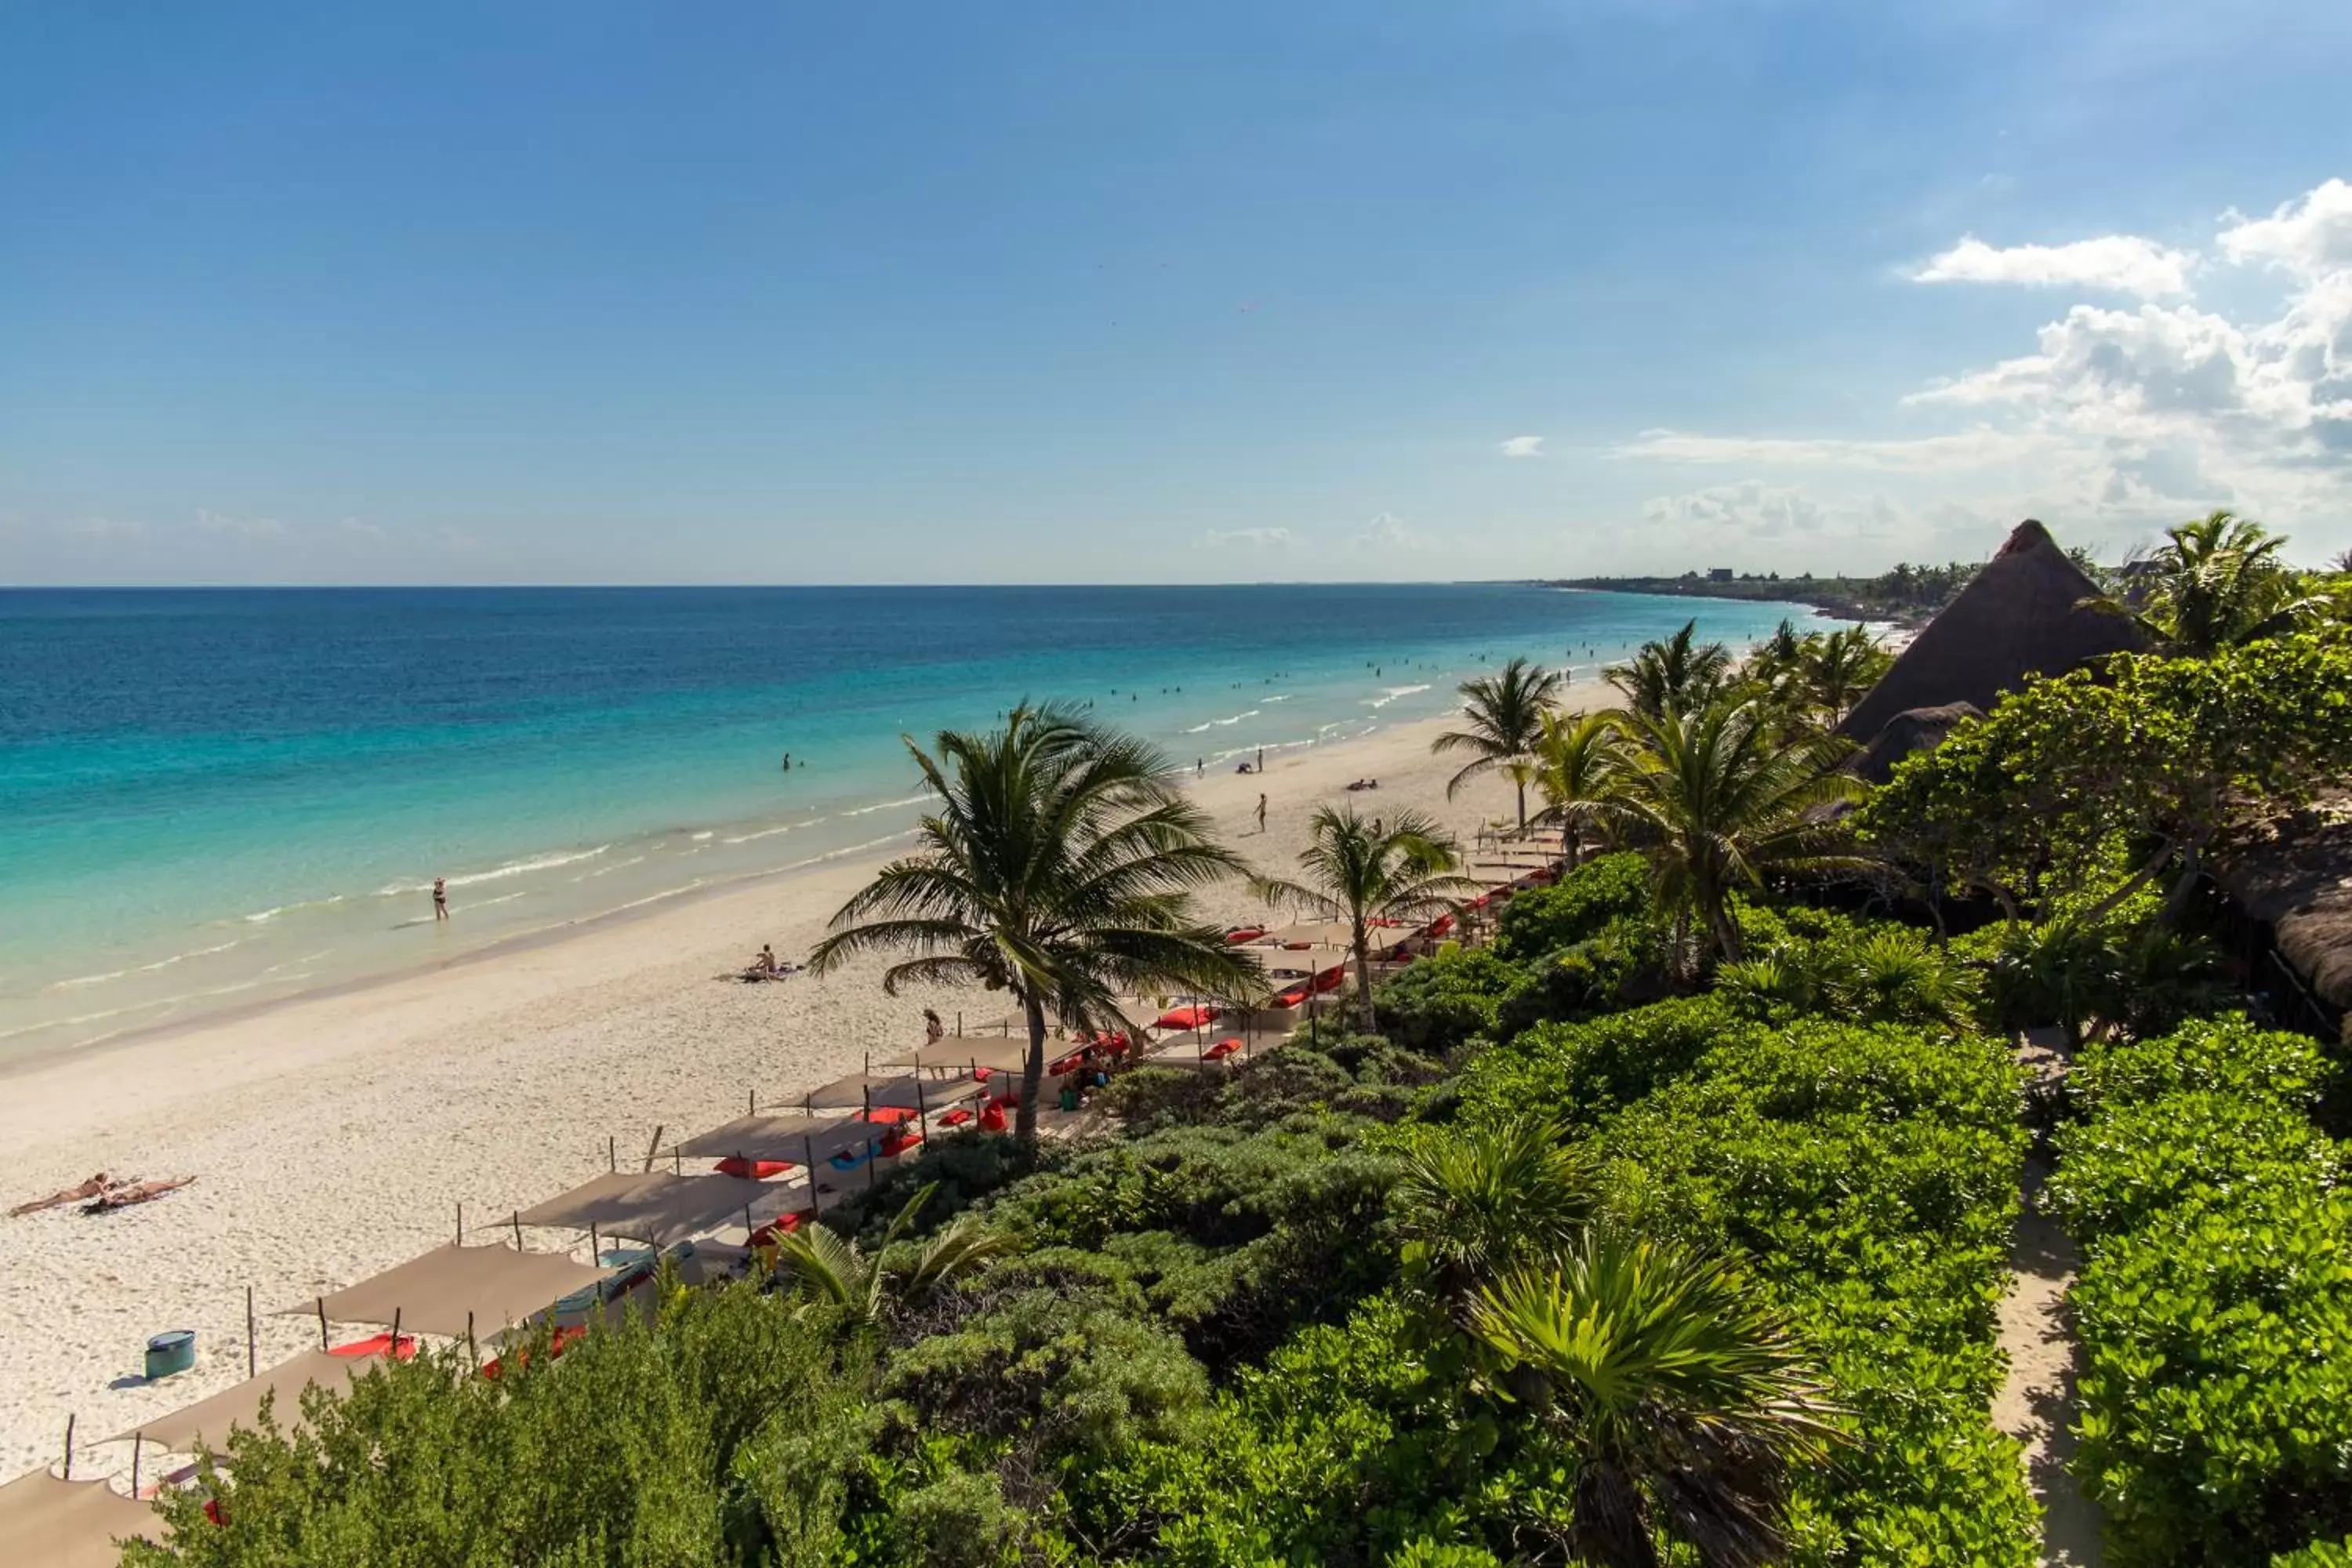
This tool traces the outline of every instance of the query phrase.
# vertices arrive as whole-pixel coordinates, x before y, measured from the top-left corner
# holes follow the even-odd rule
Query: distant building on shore
[[[1707,579],[1712,582],[1730,582],[1734,580],[1734,569],[1727,567],[1714,567],[1707,570]]]

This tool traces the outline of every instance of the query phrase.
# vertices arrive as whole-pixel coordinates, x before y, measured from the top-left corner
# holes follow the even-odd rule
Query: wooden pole
[[[818,1178],[816,1160],[814,1152],[813,1137],[805,1131],[803,1135],[804,1154],[806,1158],[812,1212],[816,1212],[820,1207],[817,1190]]]
[[[480,1363],[475,1332],[474,1312],[469,1310],[467,1316],[466,1340],[469,1357],[469,1363],[477,1366]]]
[[[257,1323],[253,1289],[249,1284],[246,1289],[247,1321],[248,1357],[248,1378],[257,1375]]]
[[[402,1310],[396,1307],[391,1328],[391,1333],[387,1353],[390,1361],[396,1363],[400,1360],[399,1352],[401,1339],[400,1332],[402,1319]]]
[[[660,1141],[666,1127],[658,1123],[656,1128],[642,1165],[642,1173],[651,1173],[657,1156]]]
[[[323,1352],[331,1349],[328,1319],[325,1311],[322,1295],[317,1300],[317,1310],[320,1336],[320,1347]]]
[[[131,1488],[131,1497],[135,1502],[139,1498],[143,1444],[143,1431],[134,1433],[133,1456]]]
[[[748,1091],[747,1105],[747,1116],[756,1116],[756,1088]]]
[[[617,1173],[617,1149],[616,1137],[608,1134],[608,1172]]]
[[[592,1246],[592,1267],[601,1267],[601,1243],[596,1227],[593,1223],[589,1226]]]
[[[682,1176],[682,1152],[677,1146],[673,1145],[674,1165],[674,1174]]]
[[[523,1249],[523,1243],[522,1233],[519,1216],[519,1209],[514,1213],[513,1230],[516,1249],[520,1252]]]
[[[72,1479],[73,1442],[77,1415],[69,1412],[66,1426],[63,1468],[65,1480]]]
[[[464,1215],[462,1200],[456,1205],[456,1244],[462,1248],[464,1243]]]

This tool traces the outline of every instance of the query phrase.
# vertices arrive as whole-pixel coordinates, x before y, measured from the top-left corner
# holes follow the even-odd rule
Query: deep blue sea
[[[85,1042],[458,953],[485,943],[835,856],[902,836],[914,817],[914,780],[898,737],[985,724],[1021,698],[1079,700],[1161,743],[1181,763],[1327,742],[1452,707],[1456,682],[1516,653],[1590,670],[1696,614],[1706,635],[1745,645],[1801,608],[1473,584],[1134,588],[0,591],[0,1055]],[[459,918],[436,929],[426,889],[444,875]]]

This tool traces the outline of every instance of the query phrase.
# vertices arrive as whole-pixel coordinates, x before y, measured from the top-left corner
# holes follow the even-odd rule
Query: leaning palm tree
[[[1852,853],[1831,808],[1859,795],[1860,782],[1834,769],[1851,747],[1826,735],[1783,738],[1767,700],[1723,699],[1702,710],[1628,717],[1626,760],[1598,814],[1618,838],[1647,853],[1660,904],[1677,913],[1677,957],[1687,975],[1706,966],[1702,952],[1730,961],[1741,957],[1739,931],[1729,907],[1735,889],[1759,885],[1774,869],[1863,869],[1868,863]]]
[[[866,1327],[878,1325],[894,1307],[913,1304],[1015,1247],[1012,1235],[984,1229],[972,1213],[959,1215],[925,1242],[909,1267],[895,1269],[886,1266],[882,1253],[904,1237],[939,1184],[933,1182],[918,1190],[886,1228],[881,1247],[870,1256],[855,1242],[819,1224],[809,1224],[777,1238],[772,1247],[774,1273],[802,1300],[837,1309],[848,1323]]]
[[[1564,833],[1566,866],[1572,870],[1579,863],[1585,835],[1599,824],[1601,804],[1609,795],[1623,754],[1620,716],[1610,710],[1564,718],[1555,713],[1546,713],[1537,755],[1535,782],[1546,804],[1532,820],[1538,824],[1560,826]]]
[[[1446,791],[1449,801],[1471,779],[1510,763],[1532,763],[1541,732],[1541,721],[1565,679],[1562,674],[1515,657],[1496,675],[1470,680],[1457,689],[1464,700],[1464,729],[1439,734],[1432,743],[1433,752],[1469,752],[1475,756],[1448,781]],[[1517,780],[1517,822],[1523,833],[1528,824],[1525,775]]]
[[[1190,893],[1244,868],[1234,855],[1211,837],[1206,816],[1166,783],[1167,762],[1141,741],[1097,727],[1064,709],[1016,707],[1001,731],[983,734],[941,731],[931,752],[906,742],[936,802],[916,828],[919,848],[887,865],[833,917],[831,932],[813,952],[810,968],[820,973],[870,950],[913,953],[884,973],[887,993],[909,981],[973,981],[1012,994],[1030,1037],[1015,1128],[1021,1142],[1034,1142],[1049,1019],[1081,1031],[1113,1026],[1118,994],[1178,988],[1219,998],[1254,996],[1262,987],[1255,964],[1191,914]]]
[[[2224,509],[2167,531],[2167,542],[2130,579],[2137,602],[2136,609],[2102,597],[2084,600],[2084,606],[2134,618],[2160,650],[2177,657],[2207,658],[2220,649],[2281,636],[2307,616],[2324,611],[2325,602],[2307,594],[2298,574],[2277,556],[2286,539]]]
[[[1476,894],[1479,884],[1456,873],[1459,862],[1455,846],[1431,818],[1409,809],[1381,825],[1368,820],[1350,805],[1320,807],[1312,818],[1307,847],[1297,858],[1305,879],[1253,877],[1252,887],[1265,900],[1326,921],[1348,922],[1360,991],[1362,1022],[1367,1032],[1377,1029],[1370,966],[1370,930],[1378,922],[1422,923],[1457,908],[1463,899]]]
[[[1604,676],[1626,699],[1629,709],[1635,714],[1651,718],[1705,706],[1725,692],[1733,677],[1733,661],[1728,649],[1722,643],[1697,644],[1694,619],[1668,638],[1645,644],[1629,664],[1606,668]]]
[[[1515,1269],[1555,1264],[1580,1238],[1595,1210],[1596,1166],[1585,1146],[1566,1142],[1554,1123],[1530,1113],[1496,1126],[1432,1130],[1410,1149],[1392,1194],[1409,1278],[1465,1330],[1479,1292]]]
[[[1842,1437],[1833,1406],[1788,1328],[1723,1264],[1649,1242],[1597,1231],[1553,1268],[1518,1271],[1482,1292],[1472,1311],[1476,1333],[1510,1368],[1504,1384],[1579,1453],[1565,1546],[1576,1560],[1617,1568],[1655,1568],[1659,1532],[1689,1543],[1701,1568],[1751,1568],[1786,1556],[1790,1481],[1800,1467],[1821,1461]]]

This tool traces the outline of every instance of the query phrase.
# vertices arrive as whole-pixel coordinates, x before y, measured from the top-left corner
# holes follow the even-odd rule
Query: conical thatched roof
[[[2000,552],[1898,658],[1895,665],[1840,726],[1841,732],[1868,744],[1898,713],[1964,703],[1989,710],[2001,694],[2021,687],[2029,674],[2060,675],[2100,657],[2141,647],[2140,634],[2130,621],[2080,605],[2100,591],[2062,551],[2041,522],[2029,519],[2017,526]]]

